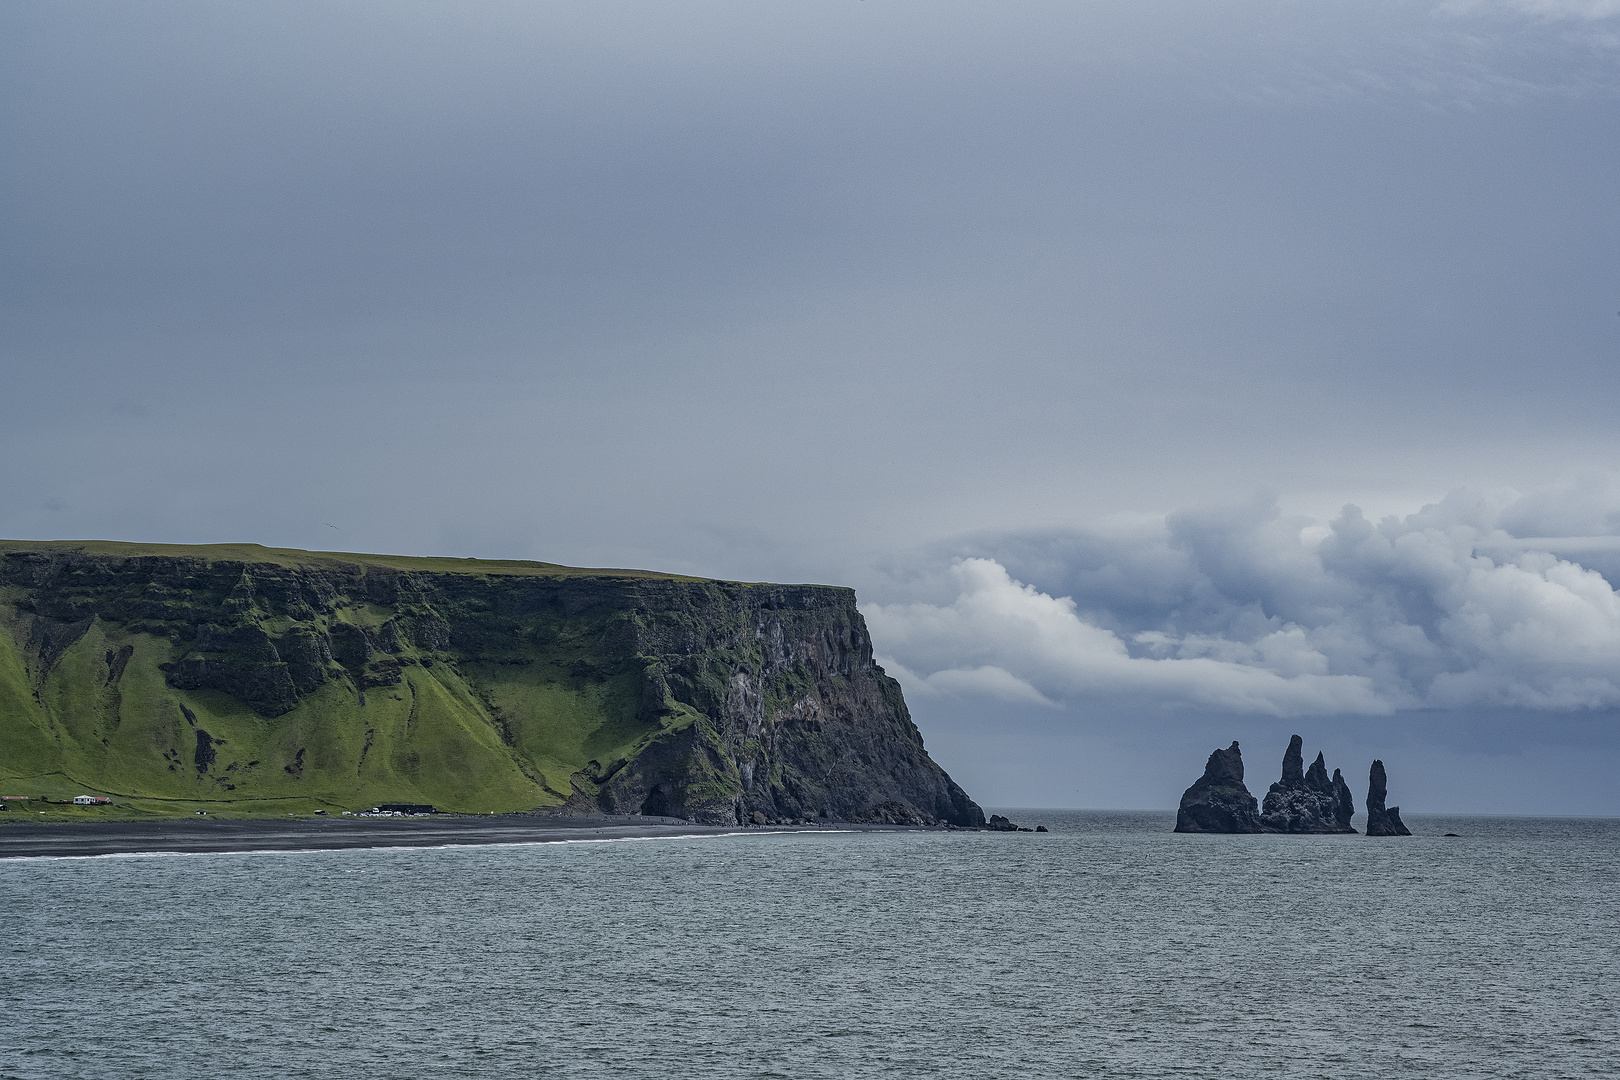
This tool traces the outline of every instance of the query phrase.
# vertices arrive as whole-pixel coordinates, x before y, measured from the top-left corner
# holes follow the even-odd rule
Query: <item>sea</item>
[[[1323,1077],[1613,1077],[1620,1074],[1620,820],[1410,816],[1413,838],[1174,835],[1172,814],[999,809],[1037,833],[827,831],[439,848],[22,859],[0,861],[0,1076],[22,1080],[157,1078],[398,1078]]]

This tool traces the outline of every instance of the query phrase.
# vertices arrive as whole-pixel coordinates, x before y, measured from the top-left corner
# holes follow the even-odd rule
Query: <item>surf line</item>
[[[261,856],[327,854],[338,852],[421,851],[548,846],[574,844],[610,844],[614,843],[720,839],[724,838],[793,835],[850,834],[861,830],[824,828],[813,830],[756,830],[662,836],[603,837],[591,838],[563,838],[543,840],[485,841],[469,843],[411,844],[373,844],[307,848],[250,848],[209,851],[146,851],[114,852],[79,855],[28,855],[0,858],[0,864],[45,861],[216,856],[221,855],[250,855]]]

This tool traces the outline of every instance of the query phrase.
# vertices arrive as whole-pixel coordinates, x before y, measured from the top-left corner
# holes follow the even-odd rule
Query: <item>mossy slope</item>
[[[106,793],[139,812],[285,813],[414,801],[469,813],[539,809],[663,813],[709,821],[814,816],[862,820],[975,821],[977,809],[928,757],[892,680],[875,667],[852,592],[826,587],[747,585],[629,571],[587,571],[545,564],[308,553],[243,545],[202,548],[0,542],[0,784],[11,794]]]

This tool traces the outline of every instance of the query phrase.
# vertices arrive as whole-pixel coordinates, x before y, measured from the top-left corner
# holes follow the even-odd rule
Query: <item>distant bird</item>
[[[322,523],[331,528],[337,529],[338,527],[330,523]]]

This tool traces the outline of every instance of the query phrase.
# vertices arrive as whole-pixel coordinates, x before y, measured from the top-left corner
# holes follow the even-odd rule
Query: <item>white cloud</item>
[[[1554,521],[1617,522],[1620,498],[1588,486],[1522,498],[1456,493],[1411,515],[1371,523],[1351,505],[1329,524],[1283,518],[1272,502],[1172,515],[1128,533],[1070,533],[982,538],[949,571],[954,600],[867,607],[872,632],[907,688],[923,693],[977,694],[1033,704],[1118,699],[1278,715],[1381,714],[1409,708],[1500,707],[1561,710],[1620,707],[1620,598],[1594,563],[1619,560],[1617,536],[1549,537],[1537,535]],[[1025,566],[1045,589],[1013,576]]]
[[[1210,707],[1284,715],[1390,711],[1363,676],[1304,672],[1284,673],[1267,664],[1275,657],[1283,658],[1283,666],[1297,670],[1301,653],[1309,653],[1297,628],[1289,628],[1253,646],[1216,640],[1200,642],[1193,650],[1221,654],[1159,658],[1131,656],[1118,636],[1077,616],[1073,599],[1058,599],[1011,579],[1004,567],[992,560],[973,558],[957,561],[952,571],[962,590],[952,605],[873,605],[866,614],[876,638],[898,655],[916,658],[895,666],[927,691],[988,694],[1005,700],[1042,701],[1097,696],[1120,696],[1190,702]],[[911,668],[933,669],[919,678]]]
[[[974,668],[947,668],[925,676],[913,671],[891,656],[876,656],[876,661],[889,674],[903,683],[914,696],[932,697],[944,694],[988,697],[1012,703],[1059,709],[1061,704],[1048,698],[1027,682],[1003,668],[987,665]]]

